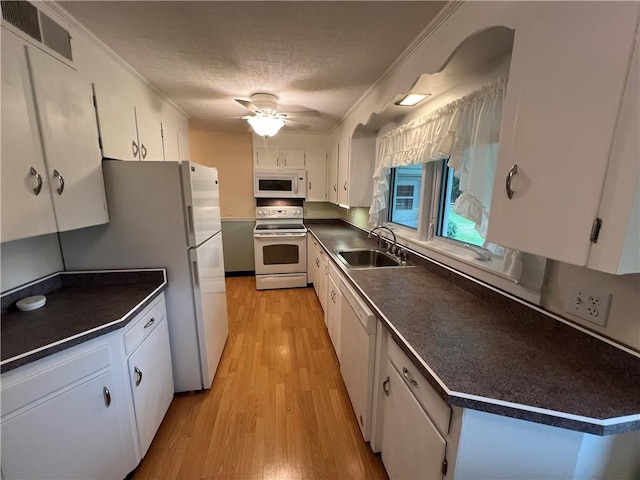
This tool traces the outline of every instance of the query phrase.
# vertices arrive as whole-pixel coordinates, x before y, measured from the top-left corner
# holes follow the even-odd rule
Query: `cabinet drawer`
[[[388,354],[391,362],[416,398],[443,436],[448,434],[451,411],[450,407],[446,403],[431,386],[397,344],[389,337]]]
[[[129,329],[124,335],[125,349],[127,355],[134,351],[137,346],[141,343],[166,316],[166,308],[163,293],[156,301],[149,306],[132,321],[133,325]]]
[[[12,412],[36,401],[43,399],[53,393],[110,366],[110,360],[109,347],[100,339],[102,345],[97,347],[94,342],[88,351],[83,345],[41,360],[35,363],[7,373],[2,375],[2,385],[1,394],[3,419]]]
[[[341,274],[339,269],[336,264],[332,261],[330,261],[329,264],[329,275],[331,278],[335,283],[339,291],[342,280],[342,274]]]

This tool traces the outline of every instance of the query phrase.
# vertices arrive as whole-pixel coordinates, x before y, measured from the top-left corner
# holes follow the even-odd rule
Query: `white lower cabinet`
[[[122,479],[136,466],[137,457],[133,434],[129,421],[129,392],[124,383],[119,365],[112,357],[119,347],[116,337],[99,338],[2,375],[2,479]]]
[[[438,431],[410,390],[403,378],[394,367],[392,363],[387,361],[387,376],[384,382],[385,396],[384,400],[383,439],[382,459],[390,479],[433,479],[442,477],[445,463],[446,443],[444,438]]]
[[[157,319],[152,317],[154,322],[146,328],[153,328],[128,359],[129,377],[132,391],[136,422],[141,455],[145,455],[172,401],[174,389],[167,322],[163,316]],[[145,317],[139,323],[149,324],[153,320]]]
[[[329,261],[329,272],[327,288],[327,299],[328,307],[326,313],[326,323],[331,340],[339,362],[341,355],[340,341],[341,329],[341,303],[342,299],[341,286],[343,279],[333,261]]]
[[[173,397],[173,382],[164,296],[160,296],[132,321],[126,331],[118,330],[2,374],[0,397],[2,403],[1,436],[2,479],[123,479],[133,470],[147,451]],[[126,374],[130,367],[131,383]]]

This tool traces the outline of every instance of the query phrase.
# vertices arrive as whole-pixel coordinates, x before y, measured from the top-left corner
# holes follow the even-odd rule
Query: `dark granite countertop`
[[[167,287],[166,272],[163,268],[150,270],[97,272],[60,272],[2,295],[2,315],[0,324],[1,344],[0,372],[5,372],[123,327]],[[47,304],[38,310],[22,312],[15,307],[16,300],[33,295],[46,295]]]
[[[535,308],[496,292],[421,257],[411,254],[409,260],[418,266],[407,268],[347,269],[332,252],[339,249],[372,247],[373,241],[363,232],[345,223],[337,224],[308,222],[307,226],[329,253],[345,275],[364,296],[396,341],[445,401],[449,404],[600,435],[605,435],[640,429],[640,359],[635,356],[560,321]]]

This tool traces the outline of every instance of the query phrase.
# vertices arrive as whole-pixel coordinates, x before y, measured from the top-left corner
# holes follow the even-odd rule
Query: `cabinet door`
[[[349,179],[350,145],[350,137],[346,136],[341,139],[338,150],[339,152],[337,186],[337,203],[343,205],[349,205]]]
[[[140,149],[139,154],[139,159],[149,161],[164,161],[161,123],[158,117],[151,111],[141,106],[136,105],[135,110],[137,129]]]
[[[180,161],[191,161],[190,142],[188,133],[180,131],[178,133],[178,139],[179,157]]]
[[[577,5],[571,2],[553,2],[543,9],[531,4],[522,8],[535,8],[536,28],[516,29],[507,91],[504,106],[496,179],[491,208],[491,217],[487,240],[505,246],[578,265],[585,265],[590,250],[590,232],[598,211],[616,121],[618,114],[638,18],[639,2],[589,2]],[[505,186],[507,174],[517,163],[517,171],[512,180],[513,197],[509,199]]]
[[[391,364],[387,362],[387,378],[384,387],[388,395],[384,397],[384,410],[382,452],[382,459],[390,479],[434,479],[443,477],[442,469],[446,451],[446,442],[437,430],[420,405],[411,393],[400,375]]]
[[[338,203],[338,172],[339,150],[339,146],[336,142],[329,154],[328,160],[327,175],[328,175],[327,184],[328,198],[329,202],[336,204]]]
[[[55,232],[57,230],[53,208],[34,106],[24,45],[18,38],[3,28],[1,32],[1,72],[2,80],[1,123],[1,202],[1,217],[0,240],[3,242]],[[37,193],[38,181],[36,174],[40,176],[41,186]]]
[[[324,151],[307,151],[305,153],[305,160],[307,175],[307,202],[322,202],[327,201],[327,153]]]
[[[327,312],[328,280],[328,266],[325,252],[321,252],[319,256],[318,281],[319,286],[318,290],[318,294],[322,308],[325,313]],[[326,323],[326,313],[325,315],[325,325]]]
[[[326,317],[328,330],[332,343],[338,359],[340,359],[340,290],[338,286],[331,276],[328,276],[328,297],[327,302],[328,304]]]
[[[178,134],[177,129],[169,122],[162,122],[161,126],[162,130],[163,152],[163,158],[167,161],[177,161],[181,160],[180,157]]]
[[[128,359],[131,386],[133,393],[134,406],[141,456],[145,455],[173,398],[174,389],[167,322],[163,319]]]
[[[138,160],[139,148],[134,106],[124,101],[105,90],[99,84],[94,84],[95,104],[98,121],[102,151],[103,157],[112,159],[125,160]]]
[[[116,396],[114,392],[106,393],[113,381],[111,373],[107,371],[7,420],[2,422],[2,474],[4,480],[29,478],[66,479],[120,479],[128,474],[125,456],[122,450],[117,409],[128,399]]]
[[[106,223],[108,219],[95,112],[93,104],[93,93],[91,83],[83,78],[75,71],[37,49],[29,48],[27,50],[46,161],[58,230],[64,231]]]
[[[269,148],[259,147],[255,149],[254,167],[259,168],[271,168],[275,169],[280,167],[280,150],[276,148]]]
[[[280,160],[279,164],[280,168],[295,169],[305,169],[305,151],[302,149],[283,149],[280,153]]]

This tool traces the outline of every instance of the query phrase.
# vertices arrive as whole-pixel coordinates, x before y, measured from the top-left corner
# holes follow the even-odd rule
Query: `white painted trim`
[[[456,0],[448,2],[438,14],[434,18],[399,56],[365,92],[347,111],[333,127],[329,130],[328,134],[331,135],[344,121],[351,114],[364,102],[375,89],[397,71],[411,54],[425,42],[464,2]]]
[[[490,398],[452,391],[450,395],[457,397],[511,408],[520,410],[524,410],[535,413],[593,424],[605,427],[608,426],[631,422],[640,420],[640,414],[628,415],[619,417],[615,417],[601,420],[595,418],[572,414],[564,412],[515,403]]]
[[[87,28],[55,1],[38,1],[37,8],[57,16],[84,37],[84,39],[105,52],[115,61],[148,87],[179,112],[190,119],[191,115],[186,112],[165,94],[148,80],[138,71],[115,52],[100,40]]]

